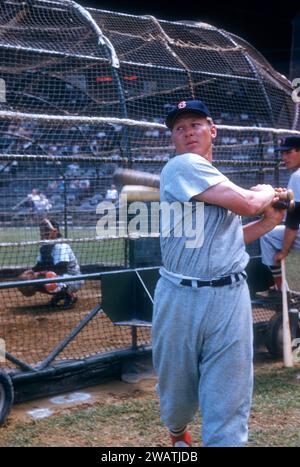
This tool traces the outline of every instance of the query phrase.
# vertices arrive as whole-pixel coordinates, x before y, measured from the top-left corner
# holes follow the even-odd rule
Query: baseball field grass
[[[155,390],[155,378],[132,384],[117,382],[105,383],[105,389],[98,400],[73,408],[64,408],[50,417],[38,420],[16,417],[13,409],[4,426],[0,427],[0,446],[25,447],[38,447],[55,446],[70,447],[74,446],[95,447],[169,447],[168,435],[159,418],[159,402]],[[255,361],[255,381],[254,396],[250,422],[249,447],[295,447],[300,445],[300,365],[292,369],[283,368],[282,362],[272,361],[267,354],[260,354]],[[194,441],[193,446],[201,446],[200,432],[201,419],[198,415],[190,427]]]
[[[125,243],[124,239],[108,239],[102,240],[96,239],[96,233],[95,228],[75,228],[71,227],[68,232],[68,238],[74,240],[71,244],[73,250],[78,260],[81,265],[90,264],[103,264],[104,266],[121,265],[125,264]],[[28,267],[35,264],[39,249],[39,244],[15,245],[9,245],[10,243],[31,242],[39,242],[39,231],[37,227],[27,228],[14,228],[0,228],[0,263],[2,269],[6,267],[13,268]]]
[[[286,259],[286,263],[287,279],[289,286],[292,290],[295,290],[300,291],[300,253],[295,251],[291,251]]]
[[[73,228],[69,228],[68,238],[75,240],[72,244],[72,248],[81,265],[88,264],[119,265],[124,265],[126,258],[124,239],[113,239],[99,240],[95,239],[96,233],[94,228]],[[39,249],[38,244],[14,247],[9,245],[5,246],[1,245],[5,243],[22,242],[34,242],[39,240],[39,231],[37,227],[28,228],[22,229],[13,227],[11,228],[0,228],[0,255],[1,268],[10,267],[26,267],[35,264]],[[295,252],[291,252],[287,258],[286,263],[288,284],[291,289],[300,291],[300,266],[299,253]],[[88,242],[84,241],[77,243],[75,239],[91,239]]]

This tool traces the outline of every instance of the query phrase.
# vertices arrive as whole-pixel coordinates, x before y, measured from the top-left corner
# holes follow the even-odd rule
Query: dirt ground
[[[112,381],[65,394],[14,405],[5,423],[0,429],[0,447],[17,446],[113,447],[166,447],[170,445],[167,430],[160,421],[159,402],[155,389],[156,377],[150,376],[131,384],[120,381]],[[249,446],[299,446],[300,401],[299,397],[300,365],[292,370],[283,368],[282,361],[273,361],[267,353],[261,353],[255,360],[255,376],[256,384],[250,422],[250,431]],[[201,420],[198,415],[190,427],[194,447],[201,446],[199,434]]]
[[[71,410],[77,410],[83,407],[92,406],[98,403],[107,405],[127,399],[144,397],[149,394],[154,395],[157,379],[153,376],[139,381],[135,383],[129,384],[119,380],[115,380],[98,385],[74,391],[57,396],[48,397],[13,405],[11,412],[8,419],[8,425],[32,420],[36,420],[52,415],[56,415]]]
[[[11,446],[129,446],[148,445],[143,438],[137,439],[138,433],[131,433],[128,427],[135,415],[125,415],[123,419],[124,406],[130,404],[136,414],[140,411],[141,406],[155,399],[155,403],[158,408],[158,399],[155,392],[156,378],[150,378],[131,384],[120,381],[114,381],[57,396],[14,405],[5,423],[0,429],[0,447]],[[89,433],[85,434],[85,422],[81,422],[82,415],[89,424],[88,417],[93,426],[88,428]],[[159,415],[155,413],[155,424],[159,423]],[[98,413],[99,420],[95,422],[93,413]],[[37,439],[31,432],[38,430]],[[162,433],[166,432],[162,426],[158,429]],[[70,436],[67,426],[71,427],[72,434]],[[166,446],[169,440],[166,436]],[[50,422],[51,428],[47,426]],[[119,410],[121,415],[117,415]],[[134,436],[135,440],[130,439]]]
[[[6,350],[13,355],[29,364],[38,364],[76,327],[101,300],[100,281],[85,281],[84,287],[78,293],[78,301],[72,309],[62,310],[57,307],[49,309],[46,305],[52,297],[39,293],[32,297],[24,297],[17,289],[0,289],[0,300],[1,304],[0,319],[1,338],[5,340]],[[104,313],[100,311],[68,345],[55,361],[81,358],[119,349],[129,348],[131,344],[131,327],[114,325]],[[137,332],[138,338],[138,344],[146,344],[150,342],[150,331],[146,328],[139,328]],[[5,366],[14,366],[10,363],[6,362]]]
[[[47,308],[46,304],[50,301],[50,296],[39,293],[32,297],[24,297],[17,289],[0,289],[0,320],[1,338],[5,340],[6,350],[16,357],[31,365],[37,364],[45,359],[48,355],[88,314],[101,300],[101,288],[100,281],[91,280],[86,282],[84,286],[78,293],[78,301],[72,309],[62,310],[58,308]],[[55,361],[82,358],[118,349],[125,349],[131,347],[131,327],[114,325],[110,319],[103,313],[98,313],[68,345]],[[150,345],[150,329],[141,327],[137,329],[137,337],[138,345]],[[263,309],[254,309],[253,314],[253,321],[269,320],[275,311]],[[6,362],[5,366],[14,367],[10,362]]]

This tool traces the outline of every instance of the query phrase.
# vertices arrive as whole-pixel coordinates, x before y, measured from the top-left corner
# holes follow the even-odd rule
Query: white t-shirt
[[[295,200],[296,201],[300,202],[300,168],[291,174],[288,184],[288,188],[292,190],[293,190],[294,194]]]
[[[116,201],[118,198],[118,191],[115,189],[108,189],[106,193],[105,199],[108,200]]]

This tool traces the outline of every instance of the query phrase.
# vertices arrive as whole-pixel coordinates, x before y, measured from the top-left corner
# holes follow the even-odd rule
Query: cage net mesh
[[[136,16],[101,10],[85,9],[72,1],[2,0],[0,7],[0,266],[2,281],[16,281],[20,273],[34,265],[40,248],[39,225],[41,218],[49,216],[60,224],[65,243],[71,246],[83,272],[130,268],[130,253],[127,233],[104,239],[97,235],[97,205],[104,200],[113,182],[112,175],[117,167],[127,167],[159,174],[163,166],[174,154],[169,131],[163,124],[168,105],[191,98],[200,98],[206,102],[218,127],[214,156],[216,165],[235,182],[247,189],[257,183],[270,183],[275,186],[286,186],[289,174],[281,167],[275,148],[286,134],[300,134],[299,104],[293,102],[291,83],[272,68],[262,55],[241,38],[205,23],[162,21],[150,16]],[[17,288],[0,288],[2,304],[0,315],[1,332],[9,352],[31,364],[39,363],[101,299],[100,280],[87,280],[78,293],[79,301],[73,309],[62,311],[47,311],[43,308],[49,297],[39,293],[31,297],[24,297]],[[104,314],[98,314],[56,359],[79,358],[130,346],[131,328],[114,326]],[[150,335],[147,329],[138,329],[138,347],[150,344]],[[39,190],[40,202],[33,202],[32,190]],[[251,253],[257,254],[257,244]],[[14,366],[6,360],[5,365]]]

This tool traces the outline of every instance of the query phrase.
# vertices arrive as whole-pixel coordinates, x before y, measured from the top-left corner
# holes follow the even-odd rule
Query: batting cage
[[[153,296],[160,263],[157,181],[162,167],[175,154],[164,118],[169,105],[190,98],[202,98],[207,104],[219,129],[214,151],[216,166],[233,181],[246,188],[261,182],[285,187],[289,178],[274,149],[287,134],[300,134],[299,104],[293,101],[291,83],[273,69],[263,56],[241,38],[205,23],[161,21],[151,16],[137,16],[84,8],[70,0],[2,0],[0,7],[0,269],[1,328],[0,421],[4,420],[14,398],[18,401],[99,382],[108,376],[120,375],[123,361],[146,355],[151,351],[151,319]],[[257,342],[262,342],[268,335],[269,349],[275,354],[280,351],[278,330],[280,326],[278,304],[255,298],[256,291],[267,289],[270,278],[260,261],[259,241],[249,246],[251,259],[248,272],[253,301],[254,324],[257,328]],[[52,253],[70,260],[70,270],[61,274],[45,275],[36,265]],[[293,314],[293,334],[299,333],[298,313]],[[132,178],[115,176],[127,170],[137,171]],[[48,237],[43,236],[45,225],[48,229]],[[296,299],[292,309],[299,310]]]

